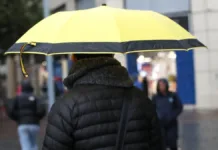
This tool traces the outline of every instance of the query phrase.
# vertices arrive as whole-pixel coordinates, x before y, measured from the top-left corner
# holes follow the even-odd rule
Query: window
[[[179,17],[171,17],[172,21],[173,20],[185,29],[188,30],[189,30],[188,23],[188,17],[186,16],[183,16]]]
[[[82,9],[86,9],[95,7],[96,5],[95,0],[75,0],[76,9],[78,10]]]
[[[51,9],[51,14],[53,14],[57,12],[64,11],[66,10],[66,4],[63,4],[59,6],[52,10]]]

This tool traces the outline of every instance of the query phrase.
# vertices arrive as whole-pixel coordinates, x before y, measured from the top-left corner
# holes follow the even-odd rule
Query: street
[[[217,134],[218,128],[218,111],[185,111],[181,117],[180,120],[180,138],[179,145],[182,149],[183,150],[217,150],[218,142],[218,132]],[[1,119],[0,124],[0,149],[3,150],[17,150],[19,149],[19,145],[16,130],[16,124],[11,121],[7,119]],[[39,143],[41,144],[42,143],[45,126],[45,121],[43,121],[42,124],[42,128],[41,130]]]

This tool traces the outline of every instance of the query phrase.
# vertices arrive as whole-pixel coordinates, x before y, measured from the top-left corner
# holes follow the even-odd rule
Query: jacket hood
[[[161,82],[165,83],[166,87],[166,93],[170,92],[169,91],[169,84],[167,79],[163,78],[162,78],[158,80],[157,85],[157,94],[160,94],[161,96],[161,93],[159,89],[159,83]]]
[[[27,93],[32,93],[34,90],[30,82],[31,81],[23,81],[21,84],[22,92]]]
[[[69,89],[75,86],[76,85],[86,84],[93,85],[104,85],[108,86],[125,87],[132,87],[133,83],[128,74],[127,70],[123,67],[121,65],[116,59],[107,57],[101,58],[95,58],[79,60],[79,61],[75,63],[69,73],[68,77],[64,79],[64,85]]]

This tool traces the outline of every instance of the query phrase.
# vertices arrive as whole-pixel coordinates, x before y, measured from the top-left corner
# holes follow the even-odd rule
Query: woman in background
[[[183,106],[177,94],[169,91],[169,85],[167,80],[165,79],[160,79],[157,84],[157,94],[153,96],[152,101],[156,107],[156,109],[161,125],[163,133],[164,138],[165,140],[166,148],[168,148],[171,150],[177,150],[178,130],[178,118],[181,113],[183,109]]]

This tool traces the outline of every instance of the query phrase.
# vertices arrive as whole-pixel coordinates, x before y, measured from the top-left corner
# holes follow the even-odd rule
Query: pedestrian
[[[142,91],[143,91],[146,96],[149,97],[149,85],[147,77],[139,77],[138,79],[134,84],[134,86],[138,88]]]
[[[171,149],[169,150],[177,150],[178,130],[178,117],[181,113],[183,109],[183,106],[177,94],[169,91],[169,85],[167,80],[165,79],[160,79],[157,84],[157,94],[153,96],[152,100],[156,107],[156,109],[161,125],[165,141],[166,147],[169,148]]]
[[[60,92],[60,88],[59,90],[57,83],[58,85],[57,81],[54,80],[54,84],[55,96],[56,98],[62,95],[61,90]],[[42,91],[44,96],[47,97],[47,91],[48,93],[47,86],[47,82],[44,82],[42,87]]]
[[[40,121],[44,116],[46,112],[46,110],[44,106],[44,104],[40,103],[39,99],[33,95],[33,88],[30,83],[30,82],[26,80],[27,81],[22,82],[21,87],[22,85],[22,93],[18,96],[17,96],[12,100],[8,100],[7,110],[9,117],[13,120],[17,122],[18,126],[18,132],[21,148],[23,150],[38,150],[37,141],[37,134],[39,133],[40,125]]]
[[[142,81],[143,83],[143,77],[139,75],[138,76],[137,80],[135,80],[134,85],[135,87],[141,90],[143,90]]]
[[[69,73],[68,77],[64,79],[64,85],[70,90],[64,96],[55,102],[49,114],[47,128],[43,146],[43,150],[89,150],[93,149],[104,150],[110,150],[121,149],[125,150],[129,149],[146,150],[162,150],[162,141],[161,132],[155,109],[149,99],[139,90],[133,87],[133,82],[130,78],[126,69],[110,54],[75,54],[74,57],[75,62]]]

